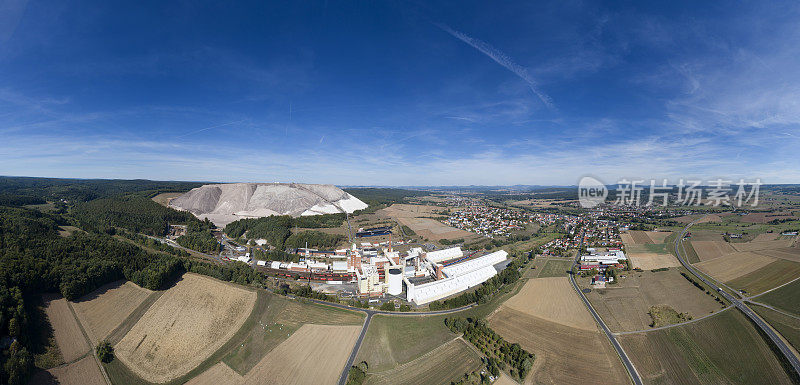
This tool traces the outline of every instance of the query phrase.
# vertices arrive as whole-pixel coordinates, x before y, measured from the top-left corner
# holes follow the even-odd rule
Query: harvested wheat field
[[[91,341],[95,344],[106,337],[118,326],[149,296],[154,292],[143,288],[129,281],[118,281],[102,287],[73,303],[73,307],[81,323],[84,327]]]
[[[462,338],[456,338],[442,345],[422,356],[412,361],[387,371],[370,374],[364,384],[373,385],[409,384],[426,385],[447,384],[481,367],[481,361],[479,356]]]
[[[309,325],[301,326],[294,334],[271,351],[249,372],[244,377],[244,384],[263,384],[265,379],[270,379],[270,384],[336,384],[339,377],[360,332],[361,326]]]
[[[784,248],[791,247],[793,240],[791,239],[781,239],[783,240],[761,241],[756,242],[756,241],[740,243],[736,243],[730,244],[738,251],[756,251],[772,249],[780,248]]]
[[[666,231],[647,231],[645,232],[652,241],[652,242],[657,244],[660,243],[664,243],[665,240],[670,234],[671,236],[672,232]]]
[[[138,376],[150,382],[165,382],[186,374],[218,349],[241,327],[253,308],[256,298],[256,293],[207,277],[187,272],[177,284],[166,292],[155,302],[117,345],[115,349],[117,357]]]
[[[53,335],[61,353],[64,361],[68,363],[78,359],[89,351],[89,347],[83,334],[66,300],[55,295],[45,295],[43,299],[45,307],[45,312],[50,323],[53,329]]]
[[[548,321],[504,306],[488,318],[489,326],[508,341],[518,343],[525,349],[535,354],[536,358],[531,372],[526,379],[525,384],[576,384],[597,383],[599,378],[603,384],[629,384],[628,376],[619,358],[607,338],[596,329],[591,331],[574,328]]]
[[[717,280],[724,282],[729,281],[754,271],[769,264],[776,259],[768,257],[750,252],[734,252],[708,261],[697,263],[694,266]]]
[[[621,233],[620,236],[622,240],[622,242],[626,245],[630,245],[635,244],[635,241],[634,241],[632,236],[628,233]]]
[[[584,330],[597,330],[596,323],[574,290],[567,277],[552,277],[531,279],[521,288],[520,292],[503,303],[502,307],[507,307],[526,314],[571,327]]]
[[[757,254],[763,255],[771,257],[783,259],[791,261],[800,262],[800,248],[794,247],[785,247],[787,248],[782,248],[763,250],[753,251]]]
[[[650,238],[646,232],[642,231],[630,231],[631,238],[632,238],[635,244],[650,244],[654,243],[652,239]]]
[[[631,253],[629,256],[633,268],[639,268],[643,270],[648,270],[671,267],[676,267],[681,265],[677,258],[671,254],[645,253]]]
[[[736,252],[737,250],[732,247],[731,244],[723,241],[702,241],[699,240],[690,242],[700,260],[705,261],[721,257],[725,254]]]
[[[87,356],[71,364],[58,367],[36,373],[30,380],[30,385],[49,385],[53,384],[70,385],[106,385],[106,382],[99,368],[97,363],[92,356]]]
[[[504,372],[501,372],[499,378],[492,384],[497,385],[517,385],[518,383]]]
[[[187,382],[186,385],[218,385],[241,384],[243,381],[243,377],[236,373],[236,372],[223,362],[219,362],[199,375]]]

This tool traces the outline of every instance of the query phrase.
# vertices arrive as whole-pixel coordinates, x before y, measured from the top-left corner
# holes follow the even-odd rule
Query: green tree
[[[114,358],[114,350],[112,345],[106,340],[100,342],[96,348],[96,352],[97,356],[102,362],[107,363],[111,362]]]

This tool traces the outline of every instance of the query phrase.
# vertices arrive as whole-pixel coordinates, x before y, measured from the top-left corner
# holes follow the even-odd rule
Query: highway
[[[690,264],[684,258],[685,248],[682,255],[680,249],[684,247],[681,241],[691,227],[701,219],[698,219],[688,224],[676,239],[674,244],[677,258],[682,265],[697,278],[711,287],[723,296],[760,328],[780,350],[792,367],[798,376],[800,376],[800,361],[791,349],[771,327],[743,302],[728,293],[715,283],[705,278]]]
[[[579,295],[595,320],[601,327],[622,361],[632,381],[636,385],[642,385],[643,383],[639,374],[635,367],[615,336],[592,306],[584,294],[580,289],[574,277],[574,274],[569,274],[570,280],[574,289]],[[580,256],[580,252],[576,260],[576,264],[578,263]]]

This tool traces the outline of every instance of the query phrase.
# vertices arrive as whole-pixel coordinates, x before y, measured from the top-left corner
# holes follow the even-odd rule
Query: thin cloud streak
[[[177,138],[182,138],[202,132],[212,129],[231,125],[244,122],[246,120],[244,119],[241,120],[208,127],[204,128],[188,133],[175,137]]]
[[[534,94],[538,96],[541,101],[550,109],[555,109],[552,99],[547,95],[539,90],[536,81],[530,75],[526,68],[514,62],[509,56],[493,47],[487,43],[478,39],[473,38],[461,32],[455,30],[444,24],[437,23],[436,26],[456,38],[476,49],[516,75],[526,82]]]

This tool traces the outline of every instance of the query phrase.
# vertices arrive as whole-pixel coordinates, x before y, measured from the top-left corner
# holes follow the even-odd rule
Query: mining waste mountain
[[[334,185],[287,183],[233,183],[229,184],[210,184],[195,188],[184,194],[171,200],[169,204],[173,208],[190,212],[201,219],[207,218],[218,226],[223,226],[238,219],[264,217],[272,215],[282,215],[301,216],[348,212],[365,209],[368,205]]]

